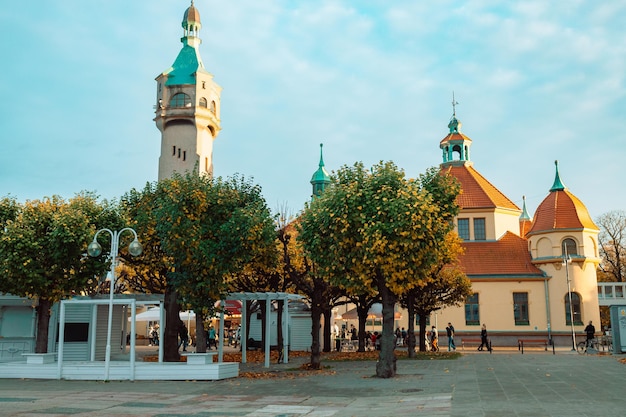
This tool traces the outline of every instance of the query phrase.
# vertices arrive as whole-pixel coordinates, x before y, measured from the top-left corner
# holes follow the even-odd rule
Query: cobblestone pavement
[[[435,416],[626,416],[626,366],[618,361],[624,356],[577,355],[563,350],[555,355],[541,351],[519,354],[516,350],[491,354],[467,352],[458,360],[398,361],[398,375],[391,379],[375,378],[375,362],[325,362],[325,370],[314,375],[297,370],[297,363],[307,359],[299,358],[290,364],[272,365],[272,370],[278,371],[275,378],[238,378],[219,381],[149,382],[107,382],[39,380],[0,380],[0,416],[144,416],[151,417],[196,416],[200,417],[217,416],[309,417],[318,416],[377,416],[394,417],[422,415]],[[264,370],[259,364],[242,364],[242,372],[259,372]]]

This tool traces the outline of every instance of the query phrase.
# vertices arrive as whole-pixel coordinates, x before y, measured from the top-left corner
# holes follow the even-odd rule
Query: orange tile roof
[[[443,138],[440,142],[440,145],[444,144],[451,141],[463,141],[471,143],[472,141],[470,138],[462,133],[458,132],[453,132],[455,133],[450,133]]]
[[[528,233],[528,235],[548,230],[561,229],[579,229],[586,228],[598,230],[587,209],[579,199],[566,189],[562,190],[551,191],[547,197],[542,202],[537,209],[534,216],[534,221]]]
[[[470,165],[465,164],[463,165],[454,165],[443,167],[441,172],[449,173],[458,179],[461,185],[461,192],[457,198],[456,201],[461,209],[480,208],[505,208],[521,211],[519,207],[509,199]]]
[[[459,257],[460,265],[469,278],[477,278],[477,276],[511,276],[514,278],[521,276],[539,278],[544,276],[543,272],[532,264],[531,257],[528,248],[527,240],[520,237],[511,232],[507,232],[497,241],[467,241],[462,244],[466,252]]]

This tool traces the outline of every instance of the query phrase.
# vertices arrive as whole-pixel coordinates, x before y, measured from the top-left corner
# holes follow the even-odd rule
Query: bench
[[[185,356],[187,359],[187,365],[202,365],[206,364],[213,363],[213,358],[218,352],[206,352],[204,353],[182,353],[181,356]]]
[[[264,343],[260,340],[256,340],[252,338],[249,338],[245,348],[248,350],[262,350],[266,349]],[[270,351],[278,351],[282,348],[277,345],[271,345],[270,347]]]
[[[21,353],[26,359],[26,364],[32,364],[39,365],[44,364],[51,363],[55,362],[57,354],[58,353],[54,352],[50,353]]]
[[[475,345],[479,347],[482,342],[481,338],[461,338],[461,344],[462,350],[465,350],[465,344],[470,344]],[[489,339],[487,348],[490,352],[491,354],[492,350],[491,345],[491,341]]]
[[[524,351],[524,346],[543,346],[545,351],[547,351],[549,343],[548,340],[544,339],[518,339],[518,351],[519,349],[523,355]],[[554,345],[553,347],[553,354],[554,352]]]

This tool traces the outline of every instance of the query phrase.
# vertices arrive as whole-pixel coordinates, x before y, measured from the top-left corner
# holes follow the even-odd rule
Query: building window
[[[474,228],[474,240],[486,240],[485,223],[485,219],[483,218],[476,218],[473,220]]]
[[[205,172],[208,172],[209,170],[209,164],[208,157],[205,157]]]
[[[171,155],[175,156],[176,154],[176,146],[171,147],[173,148],[173,154]]]
[[[581,308],[580,297],[578,293],[573,292],[571,293],[572,307],[572,311],[574,318],[574,325],[583,325],[581,314]],[[565,305],[566,321],[566,325],[571,325],[569,297],[567,293],[565,296]]]
[[[572,239],[571,238],[567,238],[562,241],[562,256],[578,255],[577,254],[577,246],[576,242]]]
[[[183,151],[183,161],[186,161],[186,151]]]
[[[202,81],[202,89],[205,89],[206,87],[206,82],[204,81]]]
[[[458,224],[457,231],[460,238],[464,240],[469,240],[470,237],[469,232],[469,219],[463,218],[464,219],[459,218],[458,220]]]
[[[466,298],[465,305],[465,317],[466,325],[480,325],[479,310],[479,296],[477,292]]]
[[[211,101],[211,104],[210,111],[215,114],[216,112],[216,103],[215,101]]]
[[[206,98],[202,97],[203,98],[200,98],[199,102],[199,106],[205,108],[207,108],[207,102]]]
[[[181,156],[181,150],[182,149],[178,148],[178,158],[182,157]]]
[[[170,103],[170,107],[174,108],[191,107],[191,101],[190,97],[186,94],[182,93],[177,93],[171,98]]]
[[[420,315],[419,314],[415,314],[415,324],[419,329],[420,322],[419,324],[420,319]],[[426,326],[430,326],[430,316],[429,314],[426,318]],[[417,341],[416,339],[416,343],[419,343],[418,339]]]
[[[514,315],[515,325],[529,325],[529,312],[528,297],[528,293],[524,292],[525,293],[513,293]]]

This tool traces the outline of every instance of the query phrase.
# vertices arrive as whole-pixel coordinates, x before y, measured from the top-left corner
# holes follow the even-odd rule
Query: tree
[[[414,326],[416,313],[419,317],[419,351],[425,351],[426,318],[433,312],[448,306],[456,306],[461,305],[467,296],[471,295],[471,282],[466,276],[458,267],[446,265],[439,269],[432,272],[432,278],[424,287],[412,289],[404,298],[402,303],[403,307],[407,308],[409,324],[408,333],[409,335],[408,346],[409,357],[413,357],[416,347]]]
[[[122,253],[123,265],[119,274],[119,282],[129,290],[137,293],[164,294],[165,324],[161,341],[163,348],[165,362],[178,362],[180,358],[178,350],[178,327],[180,322],[178,298],[175,288],[167,282],[166,276],[173,266],[171,260],[161,248],[161,241],[156,230],[156,220],[155,212],[157,205],[157,182],[146,184],[142,190],[132,189],[120,199],[120,209],[127,222],[135,229],[143,246],[143,254],[139,257],[126,256]]]
[[[359,289],[367,288],[380,296],[383,308],[383,329],[381,339],[381,349],[376,368],[377,376],[385,378],[396,376],[393,327],[394,323],[394,306],[400,296],[412,289],[426,284],[420,271],[432,263],[434,251],[441,242],[443,228],[451,228],[449,209],[435,201],[432,194],[416,180],[406,179],[404,173],[391,162],[382,162],[367,170],[360,162],[351,167],[343,167],[331,177],[331,186],[319,197],[306,207],[301,217],[300,236],[307,254],[313,261],[322,275],[349,292],[359,293]]]
[[[463,251],[459,237],[453,227],[453,220],[459,210],[456,199],[460,191],[460,186],[458,182],[453,176],[445,174],[436,168],[431,168],[419,176],[420,187],[431,195],[441,208],[439,220],[433,228],[439,243],[432,251],[430,261],[420,271],[423,284],[410,290],[402,297],[401,304],[407,309],[408,317],[408,348],[409,356],[413,357],[415,353],[415,313],[420,316],[419,349],[425,351],[425,333],[426,319],[432,312],[447,306],[456,305],[465,299],[471,292],[471,283],[458,266],[458,257]]]
[[[167,274],[167,280],[176,290],[183,304],[193,309],[196,314],[196,330],[197,352],[206,351],[206,339],[204,329],[204,320],[215,311],[214,303],[224,297],[226,290],[226,276],[239,271],[259,253],[265,251],[268,245],[274,245],[274,222],[262,196],[260,187],[252,184],[241,176],[228,179],[214,178],[188,173],[184,176],[176,174],[171,178],[159,182],[155,208],[156,230],[161,243],[161,248],[171,261],[172,267]]]
[[[615,282],[624,282],[626,279],[626,212],[622,211],[612,211],[602,215],[595,220],[600,227],[599,240],[599,250],[602,260],[599,266],[602,273],[600,276],[605,276],[607,280]]]
[[[94,287],[98,285],[98,276],[104,275],[108,269],[108,265],[103,255],[95,259],[86,256],[86,249],[98,228],[119,226],[120,220],[114,206],[106,202],[98,202],[95,195],[83,192],[67,202],[58,196],[31,201],[18,205],[5,199],[1,203],[3,215],[6,219],[3,228],[0,232],[0,270],[4,278],[0,281],[0,291],[37,300],[37,332],[35,346],[35,353],[47,353],[50,310],[53,304],[72,294],[90,293]]]
[[[334,300],[346,294],[337,287],[332,285],[316,272],[316,268],[304,254],[298,238],[298,219],[289,222],[282,216],[283,221],[279,222],[278,239],[282,248],[282,263],[285,272],[298,292],[308,298],[311,309],[311,334],[312,338],[310,364],[310,369],[321,369],[321,346],[320,339],[321,317],[325,317],[325,325],[324,334],[327,339],[327,345],[330,351],[330,314]]]

